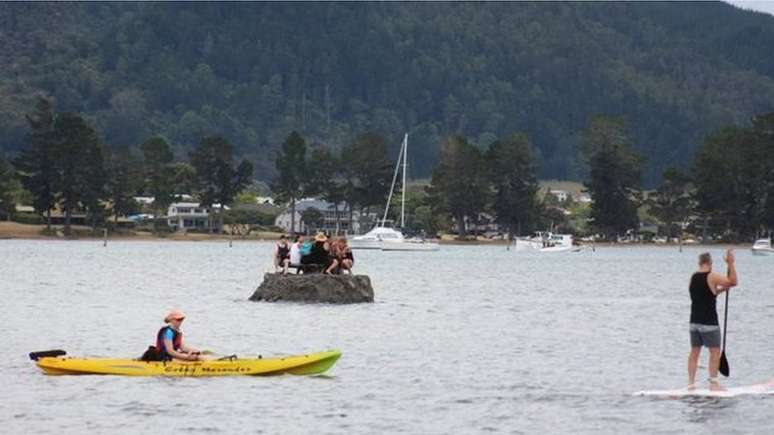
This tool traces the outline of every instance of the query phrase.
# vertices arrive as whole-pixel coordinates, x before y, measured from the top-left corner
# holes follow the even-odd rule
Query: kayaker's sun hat
[[[181,320],[185,319],[185,315],[181,310],[173,309],[168,313],[164,319],[164,322],[167,323],[171,322],[173,320]]]
[[[322,233],[317,233],[314,238],[315,241],[323,242],[327,241],[327,237]]]

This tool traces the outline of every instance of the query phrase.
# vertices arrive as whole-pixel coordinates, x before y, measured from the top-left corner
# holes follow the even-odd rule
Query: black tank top
[[[285,258],[289,257],[290,249],[287,245],[283,246],[279,244],[277,244],[277,249],[278,247],[277,253],[277,257],[281,259],[285,259]]]
[[[707,282],[707,277],[710,272],[697,272],[692,275],[689,289],[691,298],[691,310],[690,323],[710,325],[718,325],[718,319],[716,309],[716,296],[711,290]]]

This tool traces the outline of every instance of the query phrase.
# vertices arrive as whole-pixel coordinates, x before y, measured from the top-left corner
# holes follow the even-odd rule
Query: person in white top
[[[293,243],[290,248],[290,265],[293,266],[301,265],[301,246],[304,242],[304,235],[297,235]]]

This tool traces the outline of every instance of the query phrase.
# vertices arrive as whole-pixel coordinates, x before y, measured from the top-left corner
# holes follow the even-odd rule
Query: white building
[[[568,192],[564,190],[554,190],[550,189],[547,193],[554,195],[557,199],[559,202],[563,202],[567,200],[569,196]]]
[[[209,216],[210,209],[203,207],[197,202],[177,202],[170,205],[167,212],[167,222],[170,228],[174,231],[180,231],[194,229],[199,229],[203,230],[208,228]],[[219,208],[219,204],[214,204],[212,208]],[[213,225],[218,225],[218,222],[213,222]]]
[[[303,199],[297,201],[295,205],[295,216],[292,217],[295,222],[295,231],[302,233],[309,233],[313,231],[322,231],[333,234],[337,231],[344,232],[351,234],[360,234],[360,215],[357,211],[353,211],[352,224],[352,228],[350,228],[349,213],[346,204],[340,204],[338,210],[337,214],[332,204],[322,200],[312,199]],[[322,221],[320,225],[313,228],[302,220],[303,212],[313,207],[322,213]],[[275,220],[275,225],[288,232],[291,230],[291,214],[289,205]]]

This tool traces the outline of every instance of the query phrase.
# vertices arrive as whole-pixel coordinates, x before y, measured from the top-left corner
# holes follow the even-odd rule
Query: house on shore
[[[172,231],[205,230],[209,230],[209,221],[211,209],[220,209],[220,204],[213,204],[211,208],[203,207],[197,202],[176,202],[171,204],[168,208],[166,219],[169,227]],[[215,219],[212,223],[214,231],[219,232],[221,231],[219,220]],[[229,208],[225,207],[226,211]]]
[[[295,207],[295,215],[291,217],[291,211],[289,205],[279,214],[275,220],[275,225],[288,233],[291,229],[291,222],[295,221],[295,228],[296,232],[309,234],[318,231],[322,231],[331,234],[341,233],[352,234],[359,234],[361,230],[361,216],[358,211],[353,210],[351,223],[347,204],[339,204],[338,213],[334,208],[334,204],[318,199],[303,199],[297,201]],[[316,219],[311,222],[305,222],[304,217]],[[312,212],[316,210],[319,214]]]

